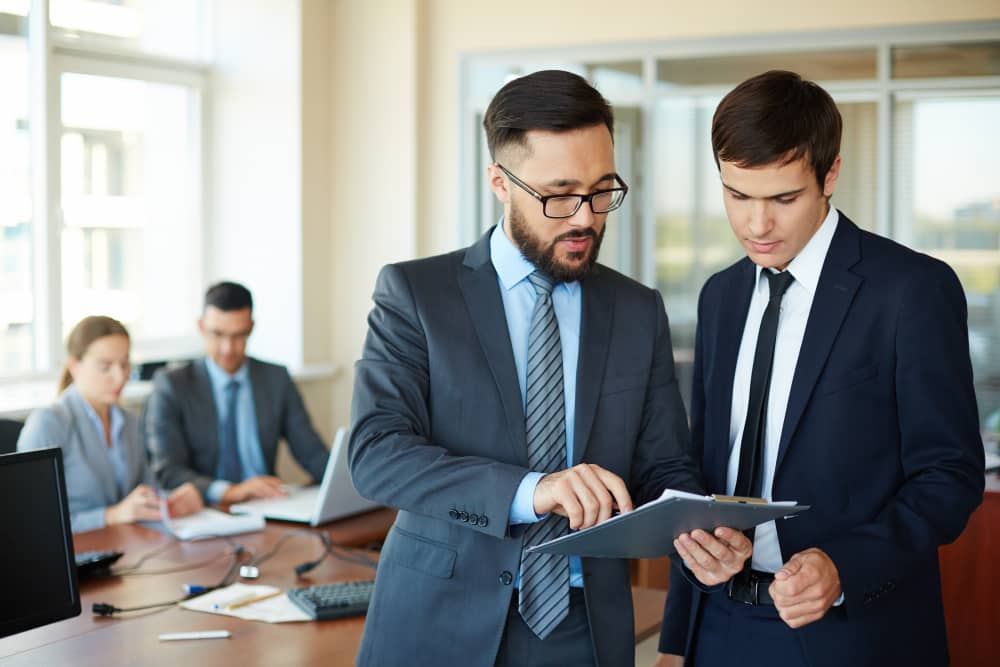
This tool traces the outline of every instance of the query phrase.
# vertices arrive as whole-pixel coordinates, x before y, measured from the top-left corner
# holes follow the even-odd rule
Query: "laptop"
[[[337,519],[377,508],[379,504],[361,497],[351,481],[348,460],[349,428],[340,428],[335,435],[321,485],[294,489],[284,498],[256,499],[230,506],[231,513],[253,514],[271,519],[305,523],[315,526]]]

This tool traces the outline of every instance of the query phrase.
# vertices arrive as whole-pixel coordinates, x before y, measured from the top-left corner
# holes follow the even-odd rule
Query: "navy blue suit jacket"
[[[796,368],[780,440],[772,496],[811,505],[804,515],[777,523],[783,561],[812,546],[826,551],[838,568],[845,600],[818,621],[798,630],[811,665],[947,664],[947,651],[938,566],[938,546],[955,540],[983,496],[983,457],[968,345],[966,301],[958,279],[948,265],[861,229],[841,214],[818,284]],[[754,265],[746,257],[708,280],[700,296],[691,415],[693,440],[710,491],[725,493],[733,379],[755,274]],[[702,597],[708,594],[693,588],[682,576],[672,576],[659,649],[687,655]]]

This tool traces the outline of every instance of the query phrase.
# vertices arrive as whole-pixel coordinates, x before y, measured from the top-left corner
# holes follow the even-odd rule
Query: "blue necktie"
[[[536,271],[528,277],[537,294],[529,332],[526,399],[526,431],[529,467],[536,472],[550,473],[565,467],[566,453],[565,410],[561,343],[551,295],[554,284],[549,277]],[[566,556],[550,554],[528,554],[522,550],[519,598],[519,613],[528,627],[541,639],[545,639],[569,613],[569,562]],[[568,533],[568,519],[552,513],[543,520],[530,525],[525,532],[523,549]]]
[[[244,478],[244,473],[238,446],[237,429],[237,406],[240,383],[232,379],[225,387],[227,408],[220,435],[220,447],[216,478],[233,482],[241,482]]]

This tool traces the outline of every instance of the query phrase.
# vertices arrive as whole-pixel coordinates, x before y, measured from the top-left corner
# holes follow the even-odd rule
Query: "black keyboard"
[[[373,579],[319,584],[306,587],[293,588],[288,591],[289,599],[313,618],[317,620],[324,620],[356,615],[361,615],[366,613],[375,583]]]
[[[124,554],[120,551],[106,550],[104,551],[88,551],[80,552],[75,554],[75,563],[77,567],[77,574],[81,578],[107,576],[110,575],[110,566]]]

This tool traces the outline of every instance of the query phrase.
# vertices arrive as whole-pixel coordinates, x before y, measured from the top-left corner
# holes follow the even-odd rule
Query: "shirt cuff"
[[[534,493],[538,483],[545,474],[537,472],[529,472],[522,479],[511,504],[509,525],[533,523],[538,521],[542,518],[535,514],[533,506]]]
[[[841,606],[844,603],[845,597],[843,593],[842,592],[835,602],[831,605],[835,607]]]
[[[214,480],[208,487],[206,491],[206,499],[209,504],[219,504],[224,494],[232,484],[232,483],[226,480]]]

